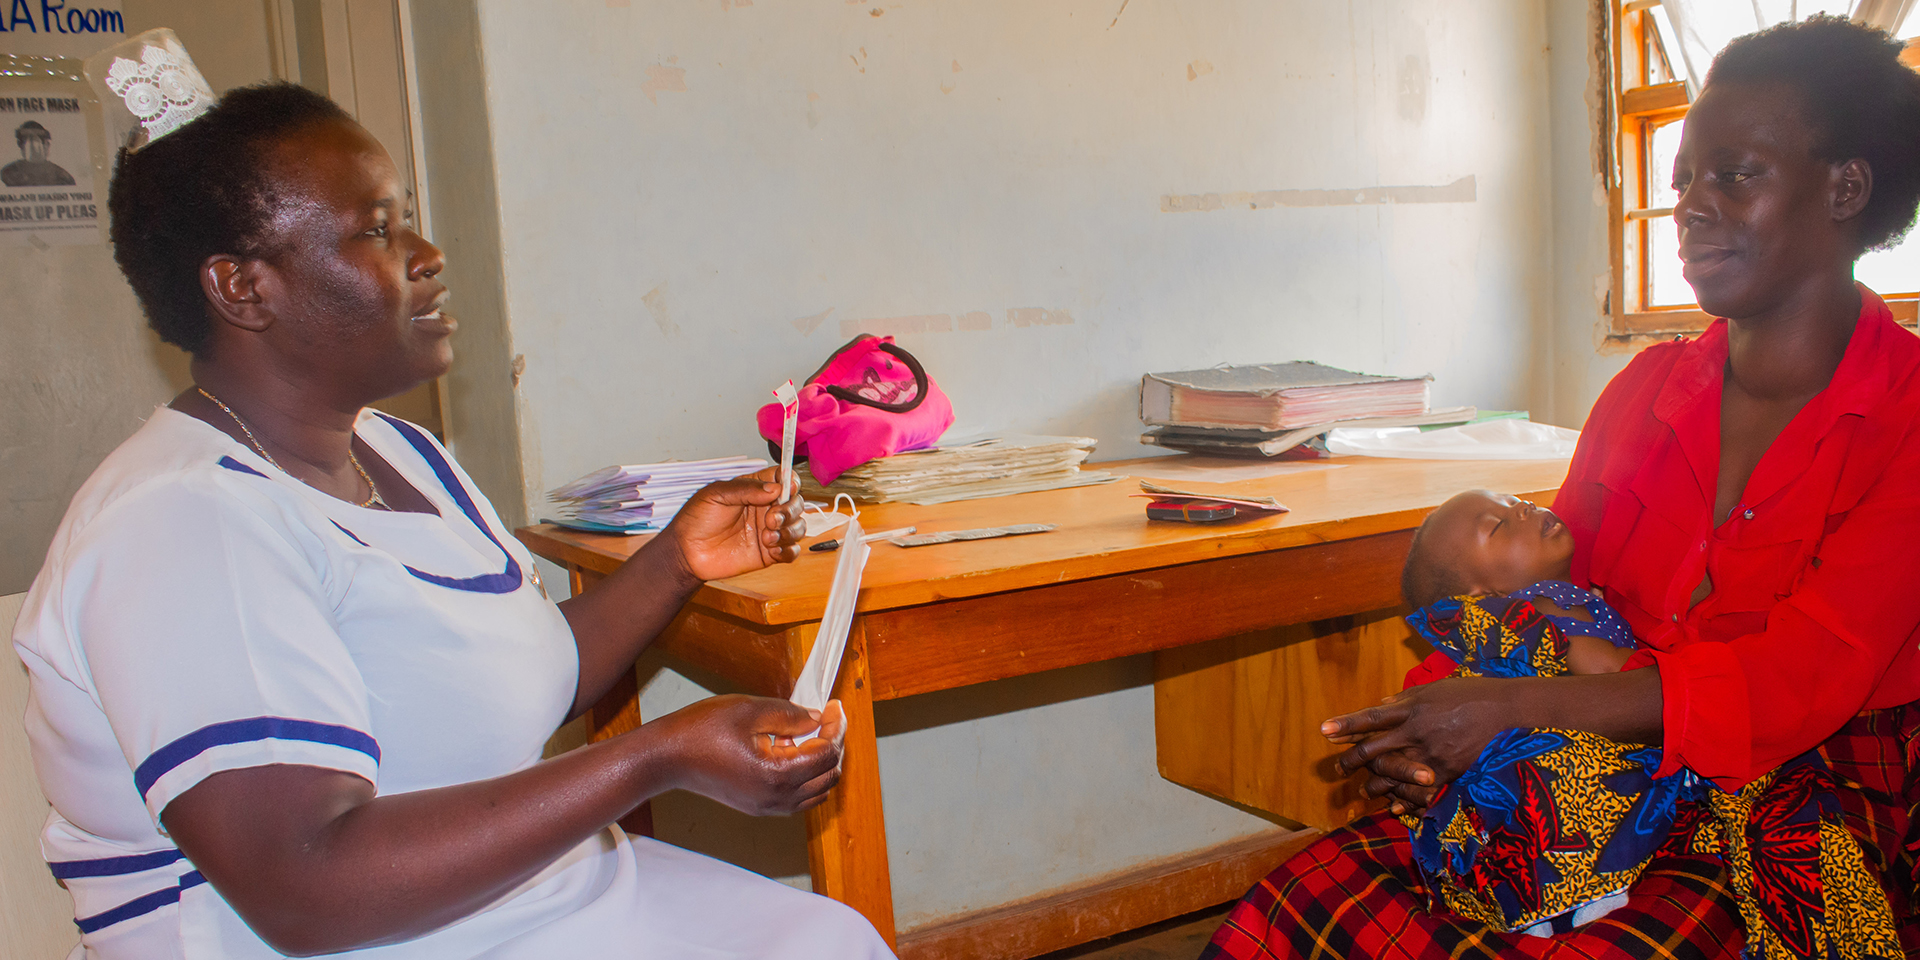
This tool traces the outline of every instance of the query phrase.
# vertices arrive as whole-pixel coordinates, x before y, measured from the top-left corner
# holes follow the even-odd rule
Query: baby
[[[1624,891],[1667,831],[1646,828],[1671,819],[1673,794],[1683,784],[1652,780],[1659,751],[1566,731],[1505,731],[1423,814],[1402,816],[1414,835],[1415,859],[1434,894],[1455,912],[1507,931],[1549,935],[1598,918],[1626,901]],[[1402,574],[1402,593],[1415,612],[1407,618],[1416,630],[1457,665],[1451,675],[1512,677],[1617,672],[1631,654],[1634,640],[1623,618],[1600,598],[1568,582],[1574,542],[1571,532],[1550,510],[1509,495],[1474,489],[1447,500],[1417,531]]]
[[[1527,600],[1557,626],[1566,639],[1565,668],[1557,672],[1588,674],[1616,672],[1631,654],[1633,639],[1624,621],[1606,602],[1568,582],[1574,543],[1570,530],[1549,510],[1510,495],[1472,489],[1446,500],[1418,529],[1402,573],[1401,590],[1408,604],[1419,612],[1447,598],[1465,596],[1498,596]]]
[[[1727,867],[1745,929],[1747,957],[1827,956],[1832,944],[1845,956],[1901,956],[1891,911],[1859,844],[1842,823],[1833,774],[1817,750],[1802,755],[1728,793],[1684,769],[1656,778],[1663,754],[1658,746],[1623,744],[1577,730],[1508,729],[1495,736],[1468,770],[1440,791],[1427,811],[1400,817],[1412,833],[1413,860],[1426,882],[1430,903],[1503,931],[1548,936],[1590,922],[1626,903],[1626,891],[1658,852],[1718,856]],[[1635,642],[1624,619],[1600,598],[1567,582],[1574,545],[1570,531],[1551,511],[1511,496],[1476,489],[1448,499],[1417,531],[1401,578],[1412,627],[1455,664],[1452,676],[1518,677],[1619,671]],[[1757,829],[1781,837],[1792,823],[1799,843],[1744,843]],[[1441,678],[1426,668],[1408,676],[1411,684]]]

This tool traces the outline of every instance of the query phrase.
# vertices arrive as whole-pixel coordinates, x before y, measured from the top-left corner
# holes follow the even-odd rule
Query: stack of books
[[[606,467],[547,492],[559,515],[545,521],[571,529],[603,533],[634,534],[658,531],[664,527],[696,491],[712,482],[739,477],[766,468],[767,460],[750,457],[728,457],[694,461],[675,461]]]
[[[844,493],[863,502],[901,502],[924,505],[1109,482],[1118,479],[1116,475],[1079,469],[1096,446],[1095,438],[1010,435],[944,444],[936,447],[879,458],[846,470],[832,484],[821,486],[808,473],[802,476],[801,492],[810,500],[830,502],[835,494]]]
[[[1141,386],[1140,417],[1150,428],[1140,442],[1189,452],[1242,457],[1281,456],[1337,427],[1358,426],[1378,427],[1457,423],[1474,419],[1474,407],[1430,409],[1430,377],[1394,377],[1363,374],[1303,361],[1284,363],[1214,367],[1210,369],[1145,375]]]

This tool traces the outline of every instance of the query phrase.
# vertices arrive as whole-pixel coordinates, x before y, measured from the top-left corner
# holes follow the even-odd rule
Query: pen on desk
[[[861,537],[862,543],[870,543],[891,538],[910,535],[917,532],[917,526],[908,526],[895,529],[866,534]],[[809,552],[827,552],[836,550],[842,545],[838,539],[830,539],[808,546]]]

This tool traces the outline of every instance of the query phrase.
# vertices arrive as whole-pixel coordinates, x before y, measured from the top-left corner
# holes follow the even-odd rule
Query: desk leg
[[[843,753],[842,779],[825,801],[805,812],[810,866],[814,891],[847,904],[868,918],[890,946],[897,944],[873,712],[872,688],[866,644],[860,620],[854,621],[834,693],[844,708],[848,724]],[[796,631],[790,635],[797,652],[811,637]],[[797,655],[792,661],[797,667],[805,662],[804,655]],[[803,629],[808,635],[818,628],[816,623]]]
[[[588,716],[589,742],[599,742],[635,729],[643,723],[638,703],[639,688],[637,674],[630,669],[590,710]],[[655,834],[650,800],[642,804],[617,821],[629,834],[651,837]],[[603,580],[605,575],[569,566],[571,592],[575,596]]]

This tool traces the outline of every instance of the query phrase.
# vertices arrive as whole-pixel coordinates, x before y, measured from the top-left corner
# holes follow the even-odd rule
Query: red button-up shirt
[[[1858,711],[1920,700],[1920,411],[1920,339],[1896,324],[1882,300],[1862,287],[1862,309],[1854,333],[1828,387],[1808,402],[1763,455],[1729,517],[1716,526],[1712,517],[1720,458],[1721,393],[1728,352],[1726,322],[1718,321],[1697,339],[1647,348],[1610,383],[1596,403],[1554,507],[1577,539],[1572,575],[1597,589],[1628,619],[1641,648],[1626,668],[1658,664],[1664,701],[1664,774],[1682,765],[1733,788],[1825,740]],[[1688,606],[1704,574],[1713,592]]]

